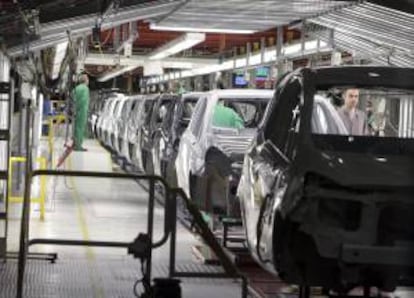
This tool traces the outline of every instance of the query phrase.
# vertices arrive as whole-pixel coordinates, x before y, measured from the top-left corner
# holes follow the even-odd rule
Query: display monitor
[[[269,73],[269,67],[265,66],[261,66],[263,67],[258,67],[257,66],[255,74],[256,72],[255,78],[256,76],[256,81],[263,81],[268,79]]]
[[[248,83],[244,76],[244,73],[242,72],[237,72],[233,73],[233,86],[236,87],[244,87],[248,85]]]

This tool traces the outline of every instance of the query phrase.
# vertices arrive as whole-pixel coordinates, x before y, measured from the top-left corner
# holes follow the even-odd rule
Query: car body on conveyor
[[[97,129],[98,125],[98,121],[102,114],[107,101],[111,94],[116,92],[118,90],[116,89],[100,89],[95,99],[91,97],[91,101],[89,110],[89,114],[88,121],[90,130],[95,138],[98,138],[98,133]]]
[[[168,125],[168,122],[173,123],[172,122],[172,116],[170,119],[171,121],[168,121],[167,116],[172,114],[167,112],[173,110],[176,103],[179,97],[178,95],[166,94],[161,94],[156,97],[153,104],[151,112],[145,120],[141,128],[141,133],[139,141],[143,168],[147,174],[154,174],[154,168],[152,154],[153,153],[154,139],[158,131],[164,126]]]
[[[128,114],[124,117],[123,126],[121,129],[120,150],[120,155],[125,158],[126,158],[127,162],[132,163],[132,146],[136,141],[137,134],[138,130],[139,120],[139,115],[142,103],[143,103],[143,95],[134,95],[130,96],[131,106],[129,110],[126,110]]]
[[[113,152],[117,152],[118,148],[117,141],[117,128],[121,119],[121,115],[125,105],[126,105],[128,101],[127,97],[123,94],[118,94],[118,99],[114,107],[113,113],[109,115],[108,121],[107,134],[108,136],[106,144]]]
[[[153,94],[145,95],[141,106],[141,107],[137,113],[137,117],[138,121],[136,123],[136,133],[131,132],[129,142],[130,142],[131,158],[133,164],[137,169],[141,171],[145,171],[145,164],[143,159],[142,148],[142,139],[146,128],[151,121],[151,119],[153,108],[159,95]]]
[[[113,109],[113,105],[114,105],[117,98],[116,94],[111,94],[104,104],[102,112],[99,114],[99,118],[97,120],[97,125],[96,123],[97,131],[97,137],[99,141],[103,143],[104,138],[106,133],[106,127],[107,119],[109,116],[110,111]]]
[[[115,123],[115,111],[117,111],[120,104],[124,99],[124,95],[119,93],[115,93],[117,94],[112,94],[109,100],[110,100],[108,107],[105,113],[102,118],[101,129],[101,135],[100,140],[102,144],[109,148],[112,148],[111,142],[112,140],[111,139],[113,135],[113,127]]]
[[[388,67],[337,67],[339,68],[300,69],[285,76],[277,86],[275,95],[258,130],[244,162],[242,176],[238,190],[238,196],[241,202],[242,216],[249,248],[253,256],[264,268],[278,275],[286,282],[306,286],[320,286],[343,293],[355,286],[371,286],[390,292],[405,279],[413,281],[414,255],[414,131],[413,113],[414,101],[414,70]],[[351,126],[346,125],[344,114],[355,116]],[[333,107],[338,100],[337,93],[341,93],[344,104],[340,107]],[[356,131],[357,123],[362,124],[360,131]],[[346,110],[353,105],[354,109]]]
[[[116,116],[114,128],[114,137],[113,148],[114,152],[120,156],[120,157],[124,157],[122,153],[123,138],[124,138],[126,132],[127,124],[131,115],[132,108],[135,102],[135,98],[130,96],[126,96],[122,106],[121,105],[119,115]]]
[[[240,174],[243,157],[254,135],[257,125],[261,121],[268,102],[273,95],[273,91],[268,90],[231,89],[227,90],[215,90],[207,92],[200,97],[195,107],[188,127],[182,135],[176,160],[177,181],[179,186],[195,201],[199,208],[211,214],[233,216],[239,216],[239,207],[235,195]],[[244,128],[236,128],[222,127],[213,125],[214,112],[220,101],[239,116],[244,123]]]
[[[199,92],[193,92],[184,94],[174,103],[174,107],[169,107],[165,116],[165,118],[160,128],[156,132],[154,137],[152,157],[153,156],[154,174],[164,177],[170,185],[174,187],[177,185],[176,178],[175,161],[178,151],[179,143],[182,135],[186,128],[187,128],[191,118],[193,110],[198,100],[203,93]]]

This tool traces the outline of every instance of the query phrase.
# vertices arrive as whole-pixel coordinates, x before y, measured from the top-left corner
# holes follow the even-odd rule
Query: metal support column
[[[277,71],[278,72],[277,74],[278,78],[283,75],[283,60],[284,60],[282,56],[283,38],[283,26],[279,26],[278,28],[277,26],[277,36],[276,51]]]
[[[148,211],[147,228],[147,236],[151,244],[153,241],[153,220],[154,216],[153,212],[154,208],[155,188],[155,181],[150,179],[149,184],[149,196],[148,207],[149,213]],[[148,253],[147,260],[146,272],[146,276],[151,279],[152,267],[152,249],[150,249]],[[150,284],[152,280],[147,280],[148,284]],[[166,197],[166,199],[168,195],[167,193]],[[164,205],[167,206],[167,204]],[[167,219],[164,220],[167,221]]]
[[[31,133],[31,115],[30,111],[31,107],[31,101],[28,101],[27,105],[26,122],[26,152],[25,175],[25,187],[23,204],[21,225],[20,229],[19,260],[18,272],[17,289],[17,297],[23,297],[23,289],[24,275],[27,257],[28,249],[29,222],[30,210],[31,185],[32,179],[31,173],[32,169],[32,155],[30,139]]]
[[[26,107],[24,103],[21,104],[21,109],[19,112],[19,117],[17,134],[18,138],[18,149],[17,156],[22,156],[26,153],[24,152],[25,144],[25,137],[24,124],[26,112]],[[19,163],[17,166],[16,189],[20,191],[21,187],[22,179],[21,179],[23,171],[22,168],[23,165]],[[21,90],[22,85],[20,81],[19,91],[20,90]],[[23,101],[22,97],[20,92],[20,100]]]
[[[10,62],[6,56],[0,51],[0,233],[0,258],[5,260],[7,248],[8,226],[8,202],[9,190],[8,186],[9,172],[10,143],[11,137],[10,131],[11,117],[12,112],[11,107],[12,90],[10,82]]]
[[[266,45],[266,41],[265,37],[262,37],[260,41],[260,53],[261,57],[260,60],[260,64],[262,64],[266,63],[265,59]]]

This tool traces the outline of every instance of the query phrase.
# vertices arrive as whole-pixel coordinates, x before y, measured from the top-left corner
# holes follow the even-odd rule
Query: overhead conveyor
[[[62,20],[41,24],[38,34],[39,38],[30,42],[29,49],[31,51],[35,51],[42,50],[68,40],[68,31],[74,37],[90,34],[96,23],[97,14],[88,14]],[[150,4],[140,4],[123,7],[120,8],[116,11],[109,13],[103,21],[101,27],[102,30],[118,26],[128,22],[159,17],[171,11],[177,4],[176,2],[166,1],[161,0],[153,2]],[[8,49],[9,55],[13,57],[21,55],[23,52],[23,46],[19,45]]]
[[[338,49],[355,52],[356,57],[363,59],[371,60],[382,65],[391,65],[405,67],[414,65],[414,55],[413,51],[414,45],[414,18],[412,14],[402,11],[386,7],[365,1],[358,5],[327,13],[307,20],[307,32],[311,35],[322,39],[327,42],[332,42]],[[319,26],[311,26],[315,24]]]

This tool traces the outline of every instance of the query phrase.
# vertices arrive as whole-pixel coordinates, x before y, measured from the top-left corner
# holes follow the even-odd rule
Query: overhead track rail
[[[309,34],[326,41],[332,40],[336,48],[352,52],[358,59],[368,59],[377,64],[386,65],[391,65],[405,67],[414,65],[414,31],[414,14],[409,14],[405,12],[366,2],[360,5],[342,9],[342,10],[319,16],[308,20],[307,30]]]
[[[40,25],[40,37],[29,44],[29,51],[35,51],[43,49],[65,41],[67,41],[67,32],[70,32],[71,36],[77,36],[90,34],[96,23],[96,14],[90,14],[63,20],[48,23]],[[120,8],[115,12],[113,11],[108,14],[101,24],[101,29],[103,30],[118,26],[122,24],[134,21],[154,18],[165,14],[171,11],[177,4],[177,2],[163,1],[155,1],[150,4],[143,4]],[[23,46],[21,45],[9,49],[7,53],[11,56],[17,56],[23,54]]]
[[[361,1],[343,1],[321,0],[293,0],[289,1],[283,0],[261,1],[239,0],[230,0],[226,1],[218,0],[212,0],[208,1],[190,1],[173,13],[154,23],[161,30],[191,31],[208,32],[221,32],[244,33],[250,33],[267,30],[282,25],[287,25],[291,22],[327,13],[333,10],[359,3]]]

